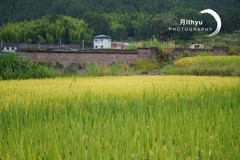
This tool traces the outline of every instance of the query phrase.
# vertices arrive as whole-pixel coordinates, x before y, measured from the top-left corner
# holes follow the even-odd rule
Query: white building
[[[111,48],[111,38],[110,36],[102,35],[97,35],[99,36],[95,36],[93,37],[94,45],[94,49],[109,48]]]
[[[190,48],[193,49],[203,49],[204,48],[204,44],[190,44]]]

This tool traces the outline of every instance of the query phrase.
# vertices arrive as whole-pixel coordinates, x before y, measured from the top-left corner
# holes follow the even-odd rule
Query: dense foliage
[[[37,63],[30,62],[26,62],[21,59],[17,54],[11,53],[7,53],[9,54],[0,54],[0,80],[3,79],[3,80],[14,79],[20,79],[39,78],[54,77],[57,75],[56,70],[51,67]]]
[[[86,23],[82,20],[75,19],[70,17],[55,15],[51,16],[46,16],[40,19],[28,21],[24,21],[19,23],[12,24],[14,23],[8,23],[7,25],[3,25],[1,29],[0,35],[0,39],[1,39],[7,42],[15,42],[20,43],[18,42],[33,43],[46,43],[51,44],[56,43],[60,43],[60,41],[63,43],[81,43],[81,39],[86,41],[86,43],[90,43],[92,36],[92,30],[88,28]]]
[[[181,18],[205,21],[202,27],[216,27],[216,23],[213,17],[207,14],[201,15],[198,12],[209,7],[219,13],[223,24],[221,32],[228,33],[240,29],[240,2],[237,0],[221,0],[216,3],[214,0],[204,1],[192,1],[183,0],[185,1],[172,0],[168,1],[164,0],[149,0],[147,3],[143,0],[137,0],[125,1],[121,0],[117,1],[110,0],[106,1],[84,0],[71,0],[67,1],[63,0],[44,0],[40,1],[34,0],[30,1],[26,0],[19,1],[9,0],[1,3],[0,8],[0,25],[3,25],[0,34],[0,40],[7,42],[18,42],[39,43],[40,40],[43,43],[59,43],[59,39],[62,38],[64,43],[78,43],[82,40],[88,41],[89,37],[98,34],[108,34],[112,36],[114,40],[124,40],[128,37],[132,37],[137,40],[146,40],[154,36],[160,39],[176,39],[187,40],[197,33],[189,32],[168,32],[168,27],[178,25]],[[42,17],[47,15],[64,15],[73,17],[54,16]],[[22,23],[11,24],[15,22],[20,22]],[[29,22],[24,20],[32,20]],[[88,26],[89,30],[85,27]]]

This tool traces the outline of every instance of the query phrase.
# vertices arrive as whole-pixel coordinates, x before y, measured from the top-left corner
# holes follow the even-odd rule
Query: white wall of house
[[[204,48],[204,44],[190,44],[190,48],[193,49],[203,49]]]
[[[94,38],[94,49],[109,48],[111,48],[111,39],[109,38]]]
[[[3,50],[3,52],[15,52],[19,49],[16,47],[4,47]]]

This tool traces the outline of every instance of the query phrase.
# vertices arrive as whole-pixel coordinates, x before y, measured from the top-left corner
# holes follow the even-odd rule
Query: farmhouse
[[[93,39],[94,45],[94,49],[98,49],[101,48],[99,49],[104,48],[111,48],[111,38],[110,36],[102,35],[97,35],[99,36],[94,36]]]
[[[18,44],[10,43],[12,44],[5,44],[1,43],[1,48],[2,52],[16,52],[17,51],[19,47],[18,48]]]
[[[79,44],[67,44],[63,45],[57,44],[35,44],[17,43],[1,43],[1,47],[0,50],[2,50],[4,52],[15,52],[19,50],[44,50],[49,51],[53,50],[58,51],[77,51],[81,49]]]

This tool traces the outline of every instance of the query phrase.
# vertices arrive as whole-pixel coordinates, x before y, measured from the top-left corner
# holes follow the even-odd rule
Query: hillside
[[[210,8],[216,11],[220,16],[222,20],[222,26],[221,33],[230,33],[237,30],[240,30],[240,4],[239,0],[221,0],[216,3],[214,0],[201,1],[185,0],[181,1],[177,0],[172,0],[168,1],[164,0],[148,0],[147,3],[143,0],[129,0],[131,1],[121,0],[117,1],[111,0],[104,1],[96,0],[40,0],[42,1],[34,0],[23,0],[19,1],[11,0],[1,2],[0,9],[0,26],[6,25],[10,23],[22,22],[26,20],[30,21],[42,18],[42,17],[50,15],[58,15],[69,16],[81,20],[83,19],[88,26],[88,28],[93,30],[93,35],[100,34],[108,34],[117,40],[125,40],[129,37],[132,37],[136,40],[146,40],[156,36],[157,38],[165,40],[171,38],[175,39],[188,40],[192,38],[195,33],[180,33],[172,34],[167,31],[168,27],[175,25],[179,25],[180,19],[184,18],[204,21],[203,27],[216,27],[216,23],[214,19],[211,15],[204,15],[200,16],[199,12],[204,9]],[[14,42],[18,40],[0,38],[0,40],[8,42]],[[9,31],[11,35],[13,31]]]

